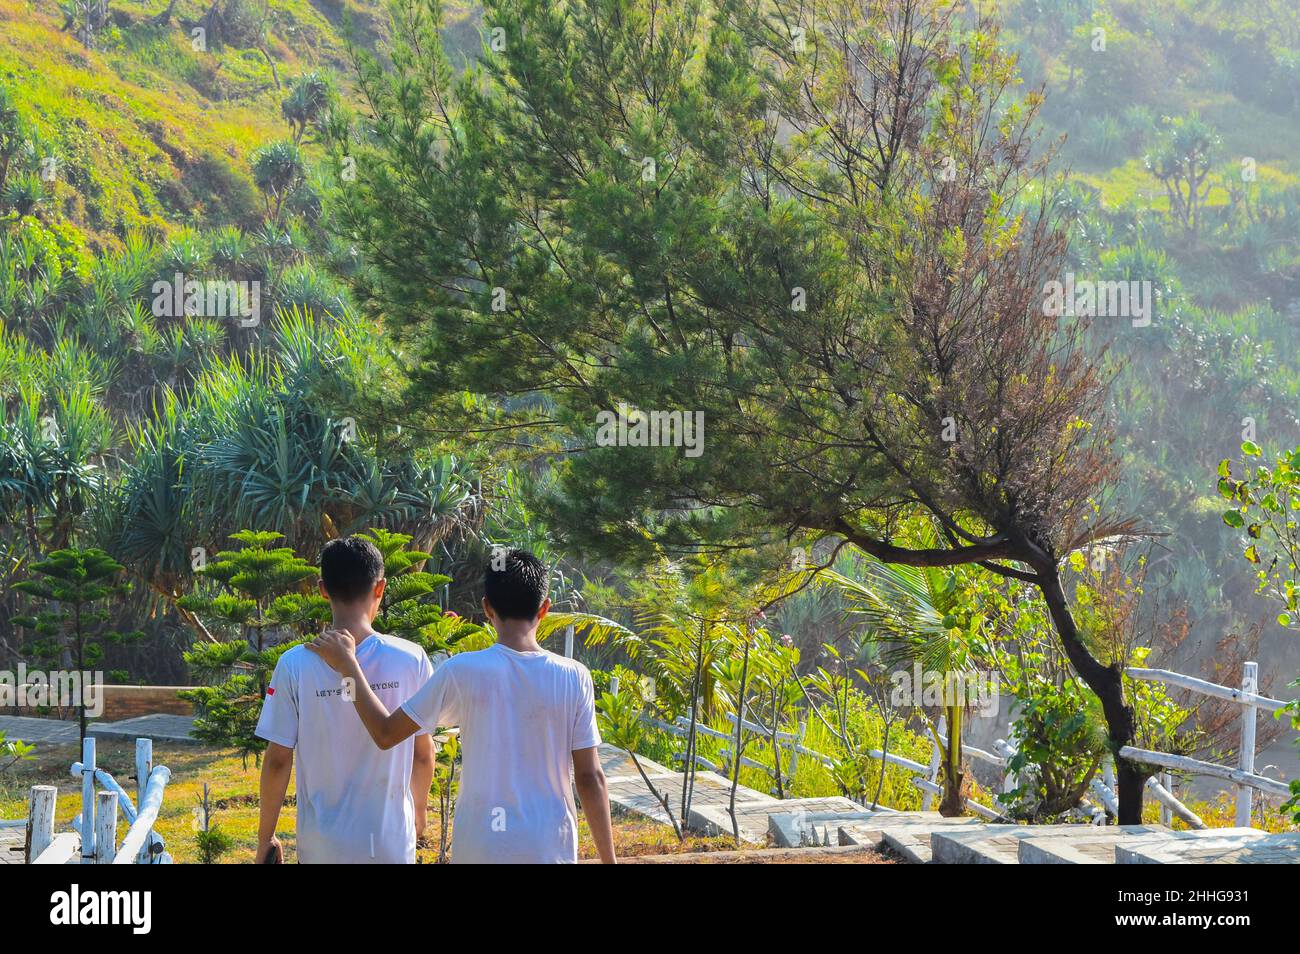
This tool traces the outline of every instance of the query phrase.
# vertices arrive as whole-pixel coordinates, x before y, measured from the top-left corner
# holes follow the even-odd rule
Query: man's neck
[[[521,624],[512,626],[509,622],[503,622],[498,632],[498,642],[508,648],[518,652],[535,652],[542,650],[536,639],[536,625]]]
[[[351,634],[358,645],[374,633],[370,620],[365,613],[345,612],[334,611],[332,615],[331,629],[345,629]]]

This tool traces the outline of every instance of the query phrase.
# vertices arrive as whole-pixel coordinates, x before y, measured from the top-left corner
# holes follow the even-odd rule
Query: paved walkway
[[[33,744],[43,743],[50,744],[77,743],[79,739],[79,727],[77,722],[46,718],[2,715],[0,719],[0,728],[10,740],[18,739]]]
[[[798,827],[806,819],[838,816],[863,812],[861,806],[846,798],[838,797],[781,800],[767,794],[742,785],[736,789],[736,823],[742,843],[764,847],[770,839],[779,847],[800,847],[813,844],[816,836],[810,825],[805,833]],[[642,815],[668,825],[669,819],[661,804],[650,792],[627,752],[609,745],[602,745],[599,749],[613,809]],[[734,832],[730,810],[731,780],[717,773],[701,770],[695,773],[689,816],[682,827],[702,834],[731,836]],[[679,812],[685,775],[638,755],[641,768],[661,795],[665,795],[674,814]],[[823,823],[816,844],[838,845]],[[795,819],[779,829],[773,829],[773,815],[789,814]]]
[[[88,733],[98,738],[150,738],[157,742],[193,742],[192,730],[194,721],[192,717],[167,714],[151,714],[113,722],[93,721],[88,725]],[[29,743],[51,745],[79,743],[79,729],[77,721],[17,716],[0,715],[0,729],[10,739],[19,739]]]

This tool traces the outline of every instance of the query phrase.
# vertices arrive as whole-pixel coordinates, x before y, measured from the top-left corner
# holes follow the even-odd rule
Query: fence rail
[[[1127,746],[1120,750],[1120,756],[1165,768],[1224,779],[1236,783],[1235,802],[1235,824],[1239,827],[1252,827],[1253,791],[1258,790],[1271,795],[1288,797],[1291,791],[1286,783],[1259,775],[1255,771],[1257,712],[1261,710],[1275,712],[1282,710],[1289,703],[1258,694],[1258,664],[1252,660],[1244,663],[1241,687],[1226,686],[1167,670],[1130,667],[1126,671],[1131,678],[1174,686],[1196,693],[1241,705],[1240,743],[1238,747],[1238,764],[1235,768],[1176,754],[1158,752]]]
[[[1285,701],[1258,695],[1258,668],[1256,662],[1246,662],[1241,687],[1229,687],[1168,670],[1133,667],[1126,670],[1131,679],[1159,682],[1242,706],[1241,742],[1238,767],[1226,766],[1185,756],[1125,746],[1119,756],[1170,770],[1148,779],[1143,792],[1160,805],[1162,823],[1170,824],[1175,815],[1194,829],[1206,829],[1206,823],[1172,793],[1172,771],[1212,776],[1236,783],[1236,826],[1251,827],[1253,790],[1287,798],[1290,793],[1288,783],[1258,775],[1254,770],[1257,711],[1276,712],[1288,706]],[[934,797],[943,793],[939,784],[942,748],[947,745],[946,724],[942,717],[933,736],[929,765],[875,749],[866,751],[871,758],[913,774],[912,783],[921,790],[923,809],[930,810]],[[1102,777],[1093,779],[1088,790],[1100,805],[1085,800],[1076,812],[1097,825],[1118,814],[1118,801],[1112,764],[1105,762]],[[784,785],[793,782],[800,755],[833,769],[836,760],[803,744],[806,724],[801,722],[798,732],[775,732],[776,758],[780,765],[780,749],[786,748]],[[1008,768],[1018,749],[1004,738],[993,742],[994,752],[963,744],[963,755],[1001,769],[1005,774],[1002,791],[1009,792],[1020,786],[1020,778]],[[644,723],[680,738],[690,733],[685,716],[672,723],[644,715]],[[695,733],[735,744],[736,714],[726,714],[733,728],[729,733],[696,722]],[[692,762],[711,771],[728,775],[733,755],[729,748],[720,750],[725,762],[721,767],[695,752]],[[741,720],[741,730],[772,744],[772,729],[748,719]],[[1000,811],[967,798],[967,809],[991,820],[1006,817]],[[775,781],[775,768],[743,755],[744,741],[742,734],[741,765],[764,771]],[[610,689],[617,696],[617,682]]]

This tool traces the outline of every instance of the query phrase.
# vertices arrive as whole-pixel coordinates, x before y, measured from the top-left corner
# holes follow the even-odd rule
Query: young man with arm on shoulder
[[[296,849],[301,863],[415,863],[416,836],[423,831],[433,770],[433,744],[429,734],[420,734],[387,751],[377,749],[350,709],[355,687],[339,678],[318,656],[299,646],[286,651],[279,659],[268,687],[256,734],[269,742],[262,764],[257,862],[282,863],[283,853],[275,832],[296,755],[298,764]],[[331,604],[332,626],[357,634],[355,682],[393,706],[401,703],[429,679],[433,669],[423,649],[408,641],[372,631],[385,587],[383,558],[375,547],[360,536],[329,541],[322,551],[320,590]]]
[[[580,663],[542,650],[535,637],[538,624],[549,610],[546,569],[532,554],[512,549],[493,560],[486,570],[483,609],[498,634],[498,643],[486,649],[454,655],[439,666],[430,680],[398,708],[389,706],[360,682],[354,706],[375,744],[385,749],[399,744],[414,732],[455,725],[460,726],[463,760],[452,844],[452,863],[571,863],[577,860],[577,819],[572,790],[576,789],[602,863],[615,863],[607,786],[599,758],[594,693],[590,673]],[[352,634],[335,629],[308,645],[345,678],[356,678],[358,663]]]

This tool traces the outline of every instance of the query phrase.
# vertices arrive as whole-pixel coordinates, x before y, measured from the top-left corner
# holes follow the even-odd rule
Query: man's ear
[[[330,598],[328,593],[322,581],[318,580],[318,590],[321,596],[327,600]]]
[[[491,625],[496,629],[495,612],[486,597],[481,598],[481,605],[485,615]]]
[[[547,615],[552,605],[551,601],[549,597],[544,600],[539,608],[536,619],[539,621]]]
[[[376,600],[381,599],[386,588],[386,578],[381,578],[375,585],[373,592],[373,595]]]

